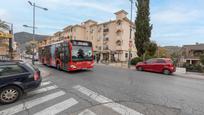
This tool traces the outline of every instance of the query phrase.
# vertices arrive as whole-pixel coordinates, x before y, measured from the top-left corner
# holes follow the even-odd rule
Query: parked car
[[[40,72],[38,69],[31,65],[27,63],[21,62],[15,62],[11,61],[13,62],[0,62],[0,103],[3,104],[7,104],[12,103],[18,100],[23,94],[36,88],[41,85],[41,77]]]
[[[136,65],[136,69],[140,71],[148,71],[162,73],[167,75],[171,74],[176,71],[176,69],[174,65],[172,60],[168,58],[153,58],[155,59],[150,59],[146,61],[137,63]]]

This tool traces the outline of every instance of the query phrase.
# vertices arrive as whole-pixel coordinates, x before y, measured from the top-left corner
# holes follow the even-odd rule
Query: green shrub
[[[140,57],[136,57],[131,60],[131,65],[136,65],[137,63],[142,61],[143,59]]]
[[[135,65],[139,62],[142,62],[143,60],[143,56],[141,57],[136,57],[131,60],[131,65]],[[153,56],[146,55],[145,58],[145,60],[152,59],[152,58],[156,58],[157,57]]]
[[[198,64],[196,65],[186,63],[182,66],[185,67],[188,72],[203,72],[203,67],[202,66]]]

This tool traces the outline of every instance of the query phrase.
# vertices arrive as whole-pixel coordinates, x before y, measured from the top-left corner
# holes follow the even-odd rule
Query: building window
[[[121,36],[122,34],[122,33],[119,29],[116,34],[118,35],[116,36]]]
[[[109,29],[107,28],[108,29],[104,29],[103,32],[109,32]]]
[[[128,53],[125,53],[125,58],[128,58]]]
[[[108,50],[109,49],[108,45],[104,45],[103,50]]]
[[[121,40],[117,40],[116,43],[118,46],[121,46],[122,44]]]
[[[101,30],[101,26],[99,29],[98,27],[98,32],[102,31]]]

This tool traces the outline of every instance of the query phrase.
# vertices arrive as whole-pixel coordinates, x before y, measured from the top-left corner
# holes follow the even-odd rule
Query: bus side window
[[[70,53],[68,45],[68,43],[64,43],[67,45],[64,45],[64,50],[65,58],[65,62],[68,62],[70,59]]]

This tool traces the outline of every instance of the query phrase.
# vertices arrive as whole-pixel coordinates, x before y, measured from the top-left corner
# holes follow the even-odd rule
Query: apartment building
[[[204,55],[204,44],[195,43],[197,44],[193,45],[184,45],[181,50],[181,54],[182,54],[180,61],[183,65],[183,63],[193,64],[195,65],[200,63],[200,56],[203,55]]]
[[[9,39],[13,38],[12,37],[11,33],[10,35],[6,30],[1,29],[0,32],[0,60],[4,58],[7,58],[9,55]]]
[[[115,20],[111,20],[103,23],[99,23],[93,20],[88,20],[80,24],[67,26],[60,32],[56,32],[53,36],[48,38],[45,40],[40,42],[40,45],[43,45],[58,41],[65,39],[80,40],[90,41],[93,43],[93,47],[95,54],[95,55],[100,56],[101,61],[102,60],[117,61],[127,61],[129,57],[128,52],[131,51],[131,58],[135,57],[137,56],[137,52],[136,48],[134,44],[134,31],[135,33],[134,25],[127,17],[127,12],[123,10],[119,11],[115,13],[116,18]],[[130,26],[132,29],[132,38],[130,38]]]

